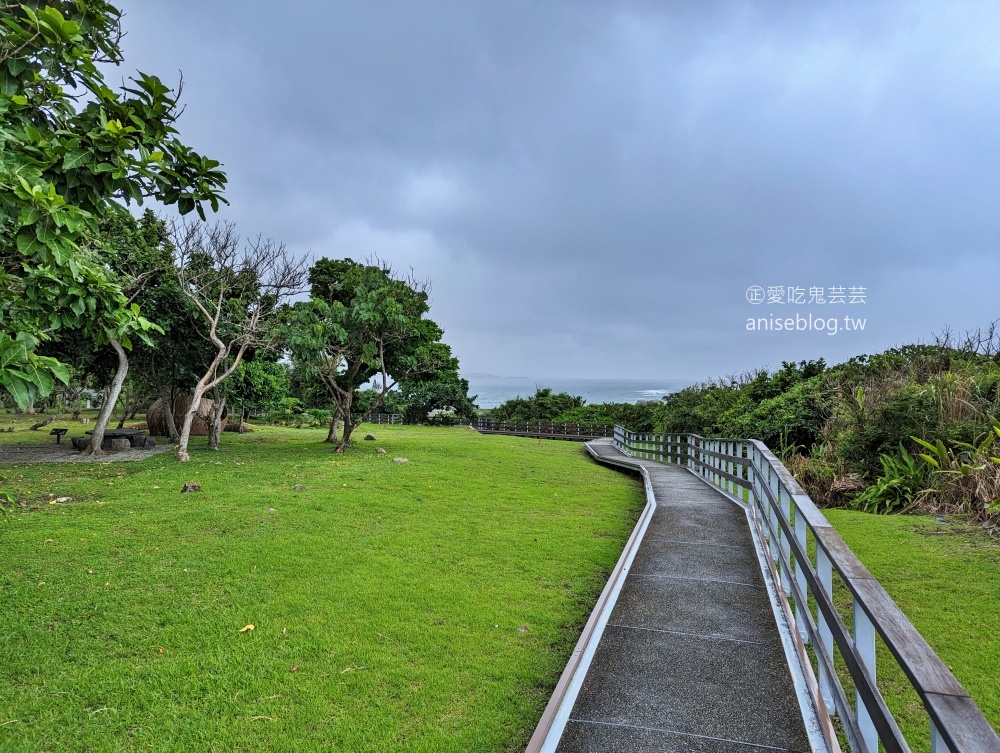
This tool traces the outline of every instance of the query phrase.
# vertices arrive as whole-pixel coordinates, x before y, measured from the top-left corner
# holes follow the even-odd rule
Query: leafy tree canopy
[[[241,362],[229,378],[226,387],[227,396],[244,412],[264,412],[273,410],[281,406],[288,396],[290,385],[290,374],[287,366],[281,363],[260,358]]]
[[[582,397],[569,395],[568,393],[553,393],[552,388],[536,388],[536,394],[527,398],[514,398],[490,410],[490,416],[496,420],[517,421],[554,421],[562,413],[584,406],[585,401]]]
[[[37,346],[54,332],[86,320],[109,341],[127,346],[130,332],[149,330],[135,305],[130,305],[95,242],[101,220],[124,210],[123,204],[153,197],[186,213],[195,210],[204,217],[203,202],[217,210],[225,180],[217,162],[199,155],[179,141],[174,124],[178,114],[177,94],[155,77],[140,72],[118,90],[106,85],[100,63],[121,64],[121,11],[104,0],[29,0],[0,8],[0,385],[22,405],[36,395],[47,395],[57,378],[66,382],[68,372],[54,359],[36,354]]]
[[[319,259],[310,271],[311,301],[297,303],[288,309],[282,333],[297,370],[323,384],[336,407],[331,423],[328,441],[335,441],[336,421],[344,420],[344,434],[337,445],[340,451],[349,443],[352,426],[351,418],[355,391],[380,373],[383,387],[370,408],[376,411],[392,387],[418,375],[431,374],[450,365],[451,351],[440,341],[443,333],[438,325],[424,316],[429,310],[426,287],[413,280],[397,278],[388,265],[359,263],[349,259]]]
[[[469,382],[458,374],[458,360],[453,358],[448,368],[441,369],[431,374],[408,380],[401,387],[401,396],[404,407],[404,418],[407,423],[424,423],[432,411],[450,409],[454,412],[456,418],[470,420],[476,416],[475,396],[469,397]]]

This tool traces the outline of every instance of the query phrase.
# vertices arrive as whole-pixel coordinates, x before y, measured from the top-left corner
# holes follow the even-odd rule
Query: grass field
[[[468,430],[365,426],[379,437],[339,457],[322,441],[323,431],[259,428],[253,435],[225,435],[222,452],[208,452],[201,438],[188,464],[177,464],[169,453],[136,463],[0,465],[3,489],[35,509],[0,518],[0,750],[514,751],[523,747],[644,502],[639,483],[587,460],[579,444],[480,435]],[[49,442],[47,435],[19,431],[0,440]],[[201,492],[180,494],[186,481],[199,482]]]
[[[578,444],[480,435],[465,429],[433,429],[364,426],[354,450],[341,457],[320,441],[325,432],[261,427],[253,435],[225,435],[222,452],[209,453],[198,438],[191,464],[177,464],[169,453],[139,463],[0,465],[0,486],[29,507],[0,521],[0,751],[175,750],[514,751],[522,748],[643,503],[638,482],[586,460]],[[826,510],[829,519],[982,707],[995,727],[1000,727],[1000,606],[1000,546],[979,531],[916,516],[875,516],[843,510]],[[879,655],[880,682],[904,730],[925,737],[925,716],[883,651]],[[50,443],[47,431],[27,432],[26,417],[6,417],[19,431],[0,434],[0,444]],[[199,482],[202,492],[179,494],[185,481]],[[359,439],[369,429],[380,438],[374,443]]]
[[[979,705],[995,729],[1000,729],[1000,598],[1000,542],[991,539],[979,529],[965,526],[958,520],[942,526],[931,516],[885,516],[832,508],[823,512],[855,553],[877,579]],[[921,704],[880,640],[877,661],[879,684],[888,703],[915,750],[929,750],[929,731]]]

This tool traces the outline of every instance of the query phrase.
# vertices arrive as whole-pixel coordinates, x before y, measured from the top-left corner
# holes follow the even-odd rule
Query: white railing
[[[790,619],[797,634],[800,659],[813,670],[812,690],[816,704],[837,718],[852,753],[907,753],[911,750],[876,684],[876,641],[881,640],[918,695],[928,715],[932,753],[1000,751],[1000,740],[972,699],[880,585],[855,556],[789,472],[761,441],[740,439],[710,439],[691,434],[639,434],[616,425],[613,443],[629,456],[680,464],[751,508],[759,536],[766,549]],[[844,597],[851,600],[850,615],[842,615],[835,604]],[[835,580],[839,599],[834,598]]]
[[[355,422],[360,418],[366,423],[381,425],[382,424],[403,424],[403,414],[377,413],[366,413],[362,414],[351,414]]]

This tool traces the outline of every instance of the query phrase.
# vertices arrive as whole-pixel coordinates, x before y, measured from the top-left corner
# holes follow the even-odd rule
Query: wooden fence
[[[578,440],[584,440],[613,436],[614,426],[597,426],[572,423],[497,421],[487,418],[479,418],[470,424],[475,429],[481,433],[507,434],[520,436]]]

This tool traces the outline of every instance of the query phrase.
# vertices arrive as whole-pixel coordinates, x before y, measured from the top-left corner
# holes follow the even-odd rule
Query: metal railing
[[[352,414],[354,421],[361,419],[366,423],[379,424],[403,424],[403,414],[379,413],[368,413],[366,414]]]
[[[574,438],[585,439],[599,437],[611,437],[613,433],[613,426],[600,426],[570,423],[510,421],[498,421],[488,418],[478,418],[469,425],[478,431],[488,433],[506,433],[558,438]]]
[[[796,634],[800,661],[812,670],[809,680],[816,707],[837,718],[852,753],[906,752],[910,749],[876,683],[876,638],[881,640],[918,695],[929,717],[931,753],[986,751],[1000,751],[1000,740],[973,700],[881,586],[848,547],[789,472],[764,444],[756,440],[710,439],[691,434],[641,435],[616,425],[613,444],[628,455],[682,465],[751,508],[760,540],[764,545],[791,624]],[[850,595],[849,630],[834,598],[835,576]]]

